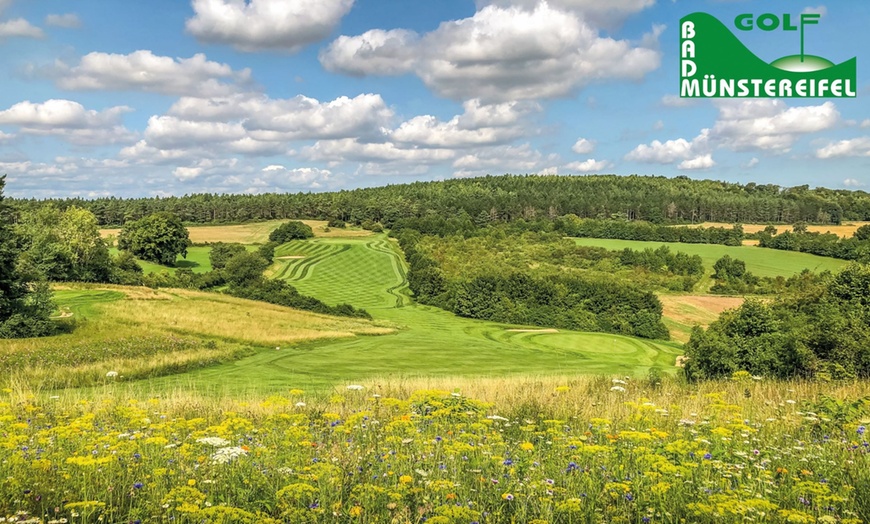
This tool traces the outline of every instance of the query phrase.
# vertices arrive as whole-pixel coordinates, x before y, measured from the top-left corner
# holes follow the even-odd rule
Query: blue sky
[[[792,0],[443,0],[153,0],[146,2],[91,0],[0,0],[0,173],[8,174],[6,194],[21,197],[78,196],[144,196],[214,192],[246,193],[316,191],[502,173],[637,173],[750,182],[866,189],[870,183],[870,81],[865,50],[870,49],[870,2],[799,3]],[[679,18],[694,11],[710,12],[731,27],[737,13],[800,13],[806,10],[823,13],[821,24],[807,28],[807,51],[838,63],[858,56],[858,98],[830,100],[682,100],[677,98]],[[753,52],[768,61],[797,52],[799,41],[795,32],[735,32]]]

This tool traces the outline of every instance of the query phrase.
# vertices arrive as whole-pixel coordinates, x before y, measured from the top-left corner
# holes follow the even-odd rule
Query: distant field
[[[715,320],[725,310],[739,307],[745,300],[741,297],[735,297],[700,295],[663,295],[659,297],[663,305],[663,320],[670,331],[672,339],[683,343],[688,341],[693,327],[697,325],[706,327]]]
[[[808,225],[807,231],[825,233],[830,232],[842,237],[851,237],[858,228],[864,225],[870,224],[870,222],[854,221],[856,222],[845,222],[840,225]],[[767,226],[763,224],[741,224],[745,233],[755,233],[763,230]],[[720,227],[731,228],[734,224],[713,222],[707,222],[688,226],[689,227]],[[792,230],[792,225],[775,225],[779,233]]]
[[[682,252],[692,255],[700,255],[707,272],[712,274],[712,268],[716,261],[726,254],[744,261],[748,270],[758,276],[774,277],[779,276],[788,277],[807,269],[817,272],[825,270],[836,271],[846,265],[846,261],[803,253],[770,249],[753,246],[730,246],[706,244],[671,243],[605,239],[575,238],[576,244],[601,247],[613,250],[621,250],[627,248],[638,250],[649,248],[657,248],[663,245],[668,246],[672,252]]]
[[[234,225],[217,225],[187,226],[192,243],[199,243],[230,242],[246,244],[263,244],[268,242],[268,237],[271,232],[287,220],[273,220],[271,221]],[[317,237],[362,237],[371,236],[372,232],[357,228],[332,228],[327,232],[327,221],[309,220],[300,220],[310,226]],[[117,237],[121,229],[102,229],[101,234],[104,238],[111,236]]]
[[[115,371],[126,377],[145,378],[230,361],[260,349],[325,339],[353,338],[359,335],[375,335],[393,332],[388,326],[361,320],[326,316],[218,294],[184,290],[98,285],[62,285],[55,290],[55,300],[64,316],[69,315],[78,323],[74,333],[38,339],[0,340],[0,371],[6,380],[17,377],[25,379],[34,386],[78,386],[104,382],[108,371]]]

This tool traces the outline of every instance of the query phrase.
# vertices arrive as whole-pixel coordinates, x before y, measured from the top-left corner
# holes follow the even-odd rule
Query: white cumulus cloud
[[[711,132],[721,143],[736,151],[756,149],[786,153],[801,136],[829,129],[839,123],[840,115],[833,103],[829,101],[817,106],[789,107],[781,100],[762,100],[723,100],[716,103],[720,111],[719,118]]]
[[[639,145],[625,157],[627,160],[647,163],[670,164],[680,160],[689,160],[698,158],[701,151],[708,147],[709,131],[705,129],[700,135],[691,141],[681,138],[662,142],[656,139],[648,145],[644,144]]]
[[[102,111],[88,110],[77,102],[60,99],[51,99],[41,103],[26,101],[20,102],[0,112],[0,124],[19,126],[21,133],[42,136],[55,136],[75,144],[92,145],[130,141],[134,135],[122,125],[122,115],[132,110],[126,106],[117,106]]]
[[[649,163],[670,164],[679,162],[678,169],[708,169],[715,165],[711,154],[714,149],[725,148],[734,151],[764,151],[776,154],[788,152],[801,137],[833,128],[840,122],[840,115],[832,101],[815,106],[789,107],[780,100],[720,100],[713,103],[719,108],[719,117],[712,128],[702,130],[700,134],[690,141],[684,138],[675,139],[664,142],[656,140],[648,144],[640,144],[626,156],[626,160]],[[819,157],[843,155],[831,145],[816,152]],[[747,167],[753,166],[759,161],[755,158]]]
[[[568,172],[579,173],[599,173],[611,167],[611,163],[606,161],[601,161],[593,159],[588,159],[581,162],[573,162],[565,165],[564,167]]]
[[[613,79],[638,80],[659,67],[661,55],[657,48],[658,35],[663,28],[658,27],[639,45],[603,36],[585,20],[574,12],[557,9],[544,1],[533,7],[486,5],[469,18],[444,22],[435,31],[419,36],[406,32],[369,32],[357,37],[341,37],[321,54],[321,62],[331,70],[357,76],[368,74],[395,74],[412,70],[437,95],[460,100],[478,98],[486,103],[560,97],[569,95],[589,84]]]
[[[43,31],[26,20],[22,18],[15,19],[4,21],[0,21],[0,39],[11,37],[18,37],[41,38],[44,36]]]
[[[418,45],[419,37],[415,32],[401,29],[387,31],[379,29],[373,29],[356,37],[340,36],[320,53],[320,61],[327,70],[355,76],[380,75],[398,75],[412,71],[419,52]]]
[[[193,0],[194,16],[186,21],[186,30],[202,42],[228,44],[242,51],[273,50],[296,52],[306,45],[320,41],[329,36],[342,18],[352,7],[354,0]]]
[[[699,170],[711,168],[715,166],[715,162],[713,159],[711,154],[707,154],[686,160],[682,162],[678,165],[678,169],[683,170]]]
[[[825,159],[839,157],[870,157],[870,137],[861,137],[857,138],[833,142],[821,148],[816,151],[816,158]]]
[[[250,83],[250,69],[235,71],[229,65],[207,60],[205,54],[197,54],[189,58],[176,58],[155,55],[149,50],[139,50],[126,55],[94,52],[84,56],[77,65],[70,66],[59,61],[51,72],[55,77],[58,87],[69,90],[124,90],[153,92],[170,95],[196,95],[205,97],[227,95],[239,90],[240,86]]]
[[[560,9],[572,11],[596,24],[605,25],[611,25],[622,22],[627,17],[654,5],[656,0],[549,0],[549,4]],[[504,6],[518,5],[532,8],[542,0],[477,0],[477,6],[492,4]]]
[[[525,102],[507,102],[498,104],[484,105],[477,98],[464,103],[464,113],[444,122],[431,115],[417,116],[403,123],[390,136],[398,142],[430,147],[462,148],[483,145],[494,145],[507,142],[529,133],[529,126],[523,125],[524,116],[541,109],[537,104]]]
[[[595,142],[589,140],[585,138],[579,138],[572,147],[572,151],[580,155],[592,153],[595,149]]]
[[[248,106],[253,110],[246,117],[244,125],[252,137],[261,140],[285,140],[358,137],[380,135],[381,128],[387,126],[394,115],[392,110],[388,108],[379,94],[362,94],[352,98],[342,96],[327,102],[321,102],[316,99],[300,96],[288,99],[270,99],[262,98]]]
[[[251,179],[248,192],[283,191],[292,188],[320,189],[330,182],[333,175],[331,170],[307,167],[288,168],[282,165],[269,165],[261,170],[258,174]]]

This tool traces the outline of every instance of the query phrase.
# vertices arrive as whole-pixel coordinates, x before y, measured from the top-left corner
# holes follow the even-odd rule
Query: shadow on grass
[[[180,269],[191,269],[199,267],[201,265],[197,262],[189,260],[177,260],[174,267]]]

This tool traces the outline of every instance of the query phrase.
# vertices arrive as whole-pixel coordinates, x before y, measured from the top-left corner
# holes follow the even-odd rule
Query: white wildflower
[[[614,386],[610,388],[610,391],[620,392],[624,392],[627,390],[623,387],[619,386]]]
[[[115,378],[119,375],[117,371],[110,371],[106,373],[106,377],[109,378]]]
[[[626,385],[627,383],[628,382],[618,379],[612,379],[612,383],[615,384],[622,385]]]
[[[219,437],[205,437],[199,438],[196,442],[210,445],[215,447],[219,447],[226,446],[231,442],[227,440]]]
[[[295,407],[300,408],[305,407],[306,405],[306,403],[300,401],[295,404]]]
[[[346,386],[346,389],[354,391],[359,391],[364,389],[364,386],[355,384],[354,384]]]
[[[247,451],[241,447],[235,446],[233,447],[224,447],[217,449],[211,458],[213,463],[218,464],[226,464],[239,457],[247,454]]]
[[[487,419],[499,421],[507,421],[510,419],[496,415],[491,415],[486,417]]]

